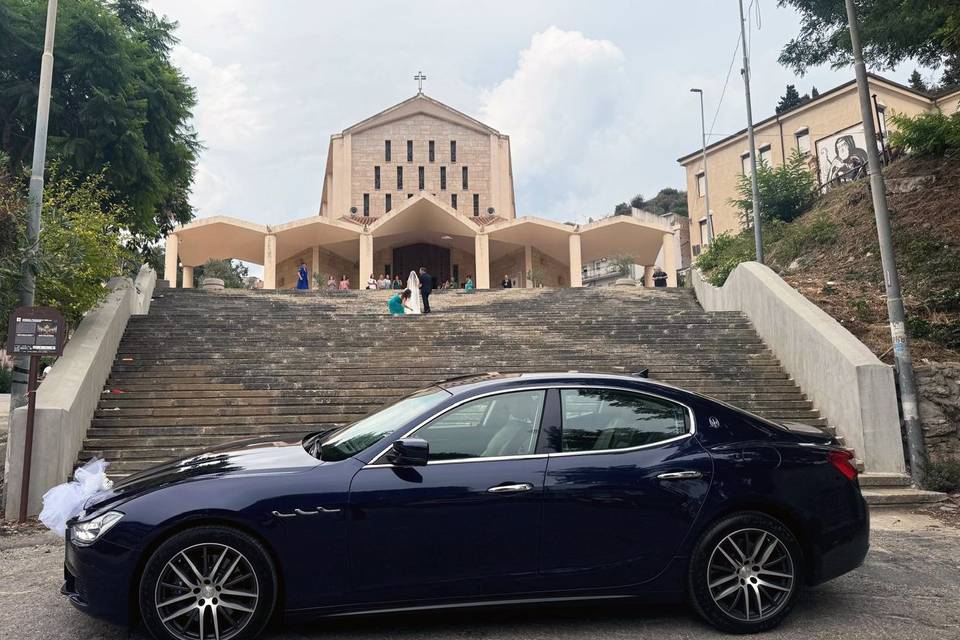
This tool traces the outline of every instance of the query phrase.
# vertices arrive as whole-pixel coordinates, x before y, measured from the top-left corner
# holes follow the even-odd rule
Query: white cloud
[[[638,128],[633,123],[636,104],[626,70],[624,53],[612,41],[589,38],[577,31],[566,31],[553,26],[533,35],[529,47],[520,53],[517,66],[512,75],[484,94],[480,118],[510,135],[518,191],[538,194],[537,202],[519,202],[520,214],[538,214],[563,219],[583,220],[590,215],[595,216],[611,208],[611,188],[625,179],[625,159],[635,147]]]
[[[236,151],[245,148],[264,128],[267,117],[260,100],[252,93],[245,78],[244,67],[237,63],[220,66],[216,65],[211,58],[194,51],[183,45],[177,45],[173,51],[173,62],[188,76],[198,89],[198,103],[194,112],[195,127],[200,133],[202,140],[207,147],[225,151]]]

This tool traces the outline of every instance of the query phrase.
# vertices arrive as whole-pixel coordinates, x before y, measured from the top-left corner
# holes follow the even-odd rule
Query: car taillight
[[[855,465],[853,453],[845,450],[834,450],[827,454],[828,459],[833,466],[837,469],[849,480],[855,480],[858,475],[858,471]]]

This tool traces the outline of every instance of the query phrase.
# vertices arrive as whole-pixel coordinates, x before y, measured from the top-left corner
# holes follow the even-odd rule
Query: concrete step
[[[861,490],[862,495],[871,507],[898,507],[933,503],[942,501],[947,499],[947,495],[943,493],[918,489],[911,487],[868,487]]]

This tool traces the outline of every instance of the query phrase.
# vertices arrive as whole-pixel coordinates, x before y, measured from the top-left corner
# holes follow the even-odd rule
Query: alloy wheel
[[[174,555],[165,565],[157,582],[154,603],[160,620],[169,633],[180,640],[228,640],[238,634],[249,622],[255,613],[259,597],[259,585],[250,561],[241,553],[232,547],[222,544],[209,543],[191,546]]]
[[[796,579],[793,559],[788,549],[778,537],[763,529],[741,529],[726,536],[714,548],[707,567],[708,587],[714,603],[729,617],[746,622],[759,622],[776,615],[789,601],[794,588]]]

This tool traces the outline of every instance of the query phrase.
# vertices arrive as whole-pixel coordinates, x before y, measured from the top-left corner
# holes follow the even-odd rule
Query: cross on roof
[[[427,75],[424,75],[422,71],[418,71],[418,74],[414,76],[414,79],[418,81],[418,93],[423,93],[422,88],[423,81],[427,79]]]

